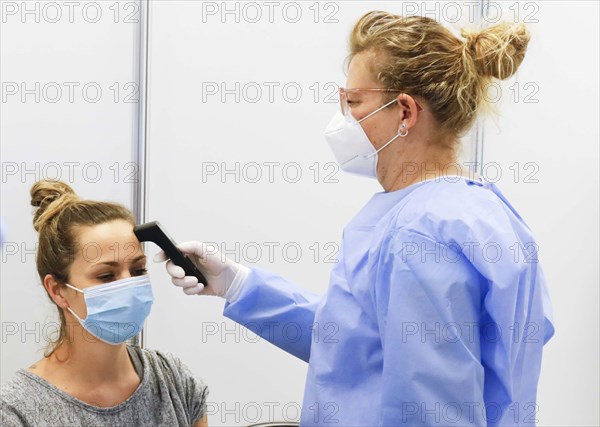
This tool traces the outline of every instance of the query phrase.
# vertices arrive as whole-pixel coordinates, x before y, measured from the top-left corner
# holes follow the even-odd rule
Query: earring
[[[408,134],[408,130],[406,129],[404,129],[406,125],[404,124],[406,123],[402,123],[401,129],[399,129],[398,134],[400,137],[404,137]]]

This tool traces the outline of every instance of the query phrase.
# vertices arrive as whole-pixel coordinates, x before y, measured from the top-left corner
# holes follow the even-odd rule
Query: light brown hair
[[[40,180],[33,185],[30,191],[31,205],[35,207],[33,222],[34,228],[39,234],[39,240],[36,257],[37,270],[42,282],[47,274],[51,274],[59,284],[63,284],[69,281],[69,271],[78,249],[78,243],[77,226],[91,226],[105,223],[114,220],[121,219],[135,225],[135,220],[130,210],[120,204],[80,199],[69,185],[63,182],[54,180]],[[57,347],[67,338],[66,320],[62,309],[57,306],[60,322],[60,330],[59,335],[56,339],[49,342],[45,353],[46,357],[52,354]]]
[[[469,130],[479,112],[497,112],[486,98],[486,89],[493,78],[503,80],[512,76],[523,61],[531,35],[523,23],[514,25],[504,22],[479,31],[461,29],[462,40],[437,21],[428,17],[414,16],[403,17],[382,11],[372,11],[362,16],[355,25],[350,36],[350,53],[346,59],[348,65],[354,55],[372,49],[374,53],[381,54],[380,59],[371,64],[374,77],[388,89],[400,89],[412,96],[420,96],[425,100],[433,116],[439,124],[439,131],[453,135],[456,142]]]

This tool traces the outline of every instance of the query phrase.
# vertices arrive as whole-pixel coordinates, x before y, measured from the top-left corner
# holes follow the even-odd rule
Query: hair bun
[[[466,28],[462,28],[464,29],[461,29],[461,35],[465,39],[465,43],[466,47],[470,52],[474,53],[476,44],[481,33],[478,31]]]
[[[34,214],[33,223],[35,230],[39,231],[42,226],[63,210],[63,208],[79,199],[71,187],[62,181],[52,180],[39,180],[31,188],[30,193],[32,206],[37,208]]]
[[[515,25],[508,22],[503,22],[479,31],[467,29],[462,29],[461,34],[465,39],[465,47],[469,52],[474,61],[479,74],[486,77],[493,77],[502,80],[509,78],[515,73],[522,62],[530,39],[530,34],[525,25],[521,23]]]

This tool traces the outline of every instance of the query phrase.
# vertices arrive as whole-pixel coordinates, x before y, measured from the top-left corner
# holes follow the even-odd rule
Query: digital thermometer
[[[147,223],[135,226],[133,231],[140,242],[144,242],[149,241],[153,242],[160,247],[173,262],[176,265],[183,268],[186,276],[195,276],[201,284],[208,285],[206,279],[191,259],[177,248],[175,243],[158,221],[152,221]]]

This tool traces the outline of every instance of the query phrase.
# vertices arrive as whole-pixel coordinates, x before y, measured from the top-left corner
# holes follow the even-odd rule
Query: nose
[[[128,268],[125,266],[118,276],[116,280],[120,280],[133,277]]]

